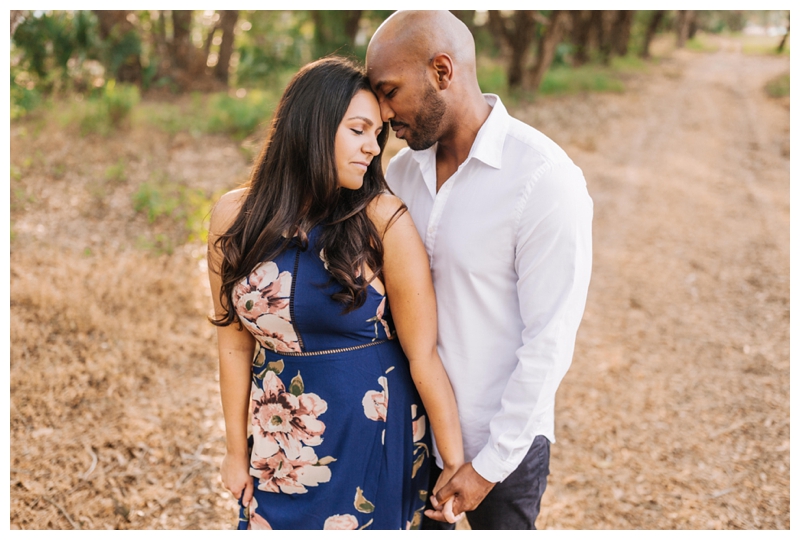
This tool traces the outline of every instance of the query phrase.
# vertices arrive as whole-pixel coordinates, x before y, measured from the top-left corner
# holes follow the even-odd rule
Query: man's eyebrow
[[[373,121],[368,118],[361,116],[354,116],[347,119],[349,120],[353,120],[355,119],[362,120],[370,127],[374,125]]]

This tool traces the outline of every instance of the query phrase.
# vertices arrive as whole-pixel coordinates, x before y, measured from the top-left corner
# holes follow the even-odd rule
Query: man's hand
[[[470,462],[461,466],[446,485],[431,496],[431,502],[435,510],[426,510],[425,515],[432,519],[451,523],[457,520],[463,512],[474,510],[482,501],[496,484],[486,480],[475,471]],[[452,508],[449,506],[452,501]],[[442,502],[448,503],[446,506]]]

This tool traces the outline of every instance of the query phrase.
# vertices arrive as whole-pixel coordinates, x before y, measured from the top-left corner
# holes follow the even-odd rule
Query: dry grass
[[[555,138],[584,170],[595,205],[595,262],[589,299],[572,366],[559,392],[550,479],[538,525],[548,529],[713,528],[781,529],[789,527],[789,411],[788,102],[767,99],[763,87],[768,79],[787,70],[786,58],[744,56],[724,44],[716,55],[678,54],[647,75],[633,76],[627,94],[540,100],[513,113]],[[162,134],[139,126],[106,138],[84,138],[46,118],[11,124],[11,203],[10,522],[13,529],[226,529],[235,524],[236,504],[220,485],[218,470],[224,446],[213,327],[204,320],[210,306],[202,242],[187,240],[184,217],[168,214],[153,219],[134,209],[134,195],[148,182],[201,191],[207,199],[247,178],[248,164],[235,143],[224,137]]]
[[[210,306],[203,247],[199,242],[187,243],[184,220],[163,216],[150,224],[145,213],[134,210],[134,194],[157,173],[167,183],[212,193],[242,181],[248,168],[233,144],[222,138],[169,137],[144,131],[120,132],[110,139],[81,139],[50,124],[34,136],[35,124],[22,122],[14,127],[12,166],[20,172],[12,187],[18,191],[11,256],[11,494],[11,524],[20,528],[229,528],[235,514],[235,502],[221,493],[217,470],[224,444],[216,376],[214,328],[203,319]],[[66,172],[57,179],[51,173],[58,162]],[[158,245],[159,239],[173,246],[171,255]],[[120,159],[125,165],[125,174],[120,173]]]

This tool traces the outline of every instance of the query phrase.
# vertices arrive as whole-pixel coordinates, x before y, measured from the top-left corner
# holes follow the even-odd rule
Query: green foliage
[[[137,213],[146,213],[149,223],[153,223],[158,219],[164,216],[171,216],[178,209],[182,202],[182,191],[179,186],[170,186],[163,184],[148,182],[140,185],[138,189],[132,196],[134,209]]]
[[[213,199],[207,196],[202,190],[189,188],[174,182],[169,182],[164,176],[142,184],[132,196],[132,201],[135,212],[147,215],[148,223],[153,224],[160,221],[168,221],[183,227],[180,241],[207,241],[207,232],[204,222],[209,215],[213,204]]]
[[[39,96],[62,90],[76,90],[83,91],[90,86],[91,74],[84,70],[84,63],[88,60],[98,58],[101,43],[97,35],[97,21],[90,11],[61,11],[43,12],[29,12],[16,29],[12,39],[11,58],[11,81],[12,113],[17,117],[33,110],[40,100]]]
[[[235,78],[238,86],[251,85],[276,84],[276,75],[288,70],[293,72],[302,65],[312,60],[313,24],[307,11],[241,11],[240,16],[245,29],[237,38],[239,57]]]
[[[610,69],[595,65],[588,64],[577,68],[557,68],[548,70],[544,77],[538,92],[543,95],[551,95],[572,94],[584,92],[624,92],[624,84]]]
[[[13,120],[20,118],[30,113],[40,106],[42,102],[42,95],[35,87],[32,81],[29,86],[25,84],[27,77],[21,77],[19,82],[12,76],[10,87],[10,118]]]
[[[768,95],[774,98],[778,98],[790,95],[790,74],[786,73],[772,79],[766,84],[765,89]]]
[[[259,125],[268,123],[278,100],[278,96],[272,92],[252,90],[242,97],[233,97],[225,93],[212,96],[207,107],[208,117],[206,130],[211,133],[223,133],[228,134],[238,140],[243,139],[254,132]]]
[[[482,55],[477,59],[477,76],[481,90],[486,93],[490,93],[501,94],[505,92],[507,87],[507,78],[505,69],[500,61],[488,58]]]
[[[609,66],[598,64],[588,64],[575,68],[565,65],[551,67],[545,75],[537,93],[543,95],[553,95],[572,94],[584,92],[621,92],[625,89],[621,76],[629,72],[639,71],[647,68],[647,63],[631,55],[624,57],[613,57]],[[514,104],[517,100],[529,97],[526,91],[508,92],[506,73],[501,59],[493,59],[482,56],[478,60],[477,73],[480,87],[483,92],[499,94],[503,100]]]
[[[66,114],[64,122],[77,124],[80,130],[81,135],[96,134],[107,136],[114,130],[124,126],[134,108],[140,102],[140,93],[138,87],[133,85],[115,84],[115,80],[111,80],[91,98],[73,103],[72,108]]]

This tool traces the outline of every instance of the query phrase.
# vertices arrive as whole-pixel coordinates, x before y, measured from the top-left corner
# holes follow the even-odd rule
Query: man
[[[452,497],[453,513],[466,512],[472,529],[534,529],[549,470],[549,445],[554,439],[554,403],[556,390],[571,362],[576,334],[584,309],[591,269],[591,225],[593,206],[581,171],[555,143],[536,130],[509,116],[497,95],[482,94],[476,76],[474,40],[465,25],[447,11],[397,11],[375,32],[367,50],[367,71],[378,96],[382,117],[409,146],[392,159],[386,175],[391,188],[408,206],[430,257],[439,317],[439,352],[455,391],[464,439],[465,463],[437,493],[433,493],[422,528],[446,527],[444,501]]]

